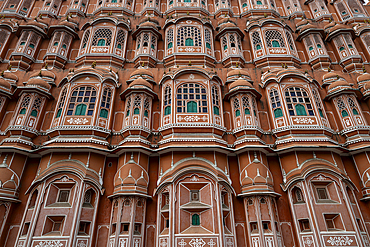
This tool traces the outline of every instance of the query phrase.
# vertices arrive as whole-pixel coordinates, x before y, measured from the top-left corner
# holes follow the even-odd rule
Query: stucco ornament
[[[196,239],[192,239],[189,243],[192,247],[202,247],[206,244],[202,238],[194,238]]]
[[[68,123],[73,124],[85,124],[89,121],[85,118],[69,118],[71,119],[67,120]]]
[[[353,241],[352,239],[347,236],[334,236],[336,237],[331,237],[326,241],[333,246],[350,246]]]
[[[50,240],[52,241],[47,241],[41,242],[37,245],[34,247],[61,247],[64,245],[59,241],[61,240]]]

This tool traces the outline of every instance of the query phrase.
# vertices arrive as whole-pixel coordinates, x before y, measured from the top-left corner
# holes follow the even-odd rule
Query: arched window
[[[85,116],[84,115],[92,116],[94,111],[96,99],[96,89],[90,86],[80,86],[73,91],[69,103],[67,113],[67,115]]]
[[[116,44],[116,48],[121,50],[123,49],[125,44],[126,32],[123,30],[119,30],[117,34]]]
[[[40,110],[42,102],[42,99],[38,97],[34,100],[34,101],[33,105],[31,109],[31,116],[36,117],[37,117],[38,114]]]
[[[31,98],[30,96],[25,96],[27,97],[24,97],[20,107],[20,111],[19,114],[24,115],[22,114],[26,114],[27,110],[27,109],[29,106],[29,105]]]
[[[112,30],[111,30],[107,28],[100,28],[95,31],[92,41],[92,46],[110,46],[111,44],[112,34]]]
[[[149,116],[150,107],[150,103],[148,99],[149,98],[145,98],[144,103],[144,116],[147,117]]]
[[[322,105],[321,100],[318,93],[316,89],[313,89],[312,91],[314,99],[320,115],[323,119],[324,118],[323,109]]]
[[[169,49],[173,47],[173,29],[169,29],[167,33],[167,48]]]
[[[346,107],[344,103],[341,98],[338,98],[337,101],[337,106],[339,110],[340,114],[341,112],[342,117],[348,117],[349,115],[346,109]]]
[[[108,118],[108,116],[109,110],[111,106],[111,102],[112,92],[110,88],[105,88],[103,92],[101,103],[100,111],[100,115],[99,116],[103,118]]]
[[[235,117],[241,116],[240,115],[240,103],[238,98],[235,98],[234,101],[233,106],[234,104]]]
[[[177,111],[178,113],[182,113],[189,112],[188,110],[193,113],[193,112],[202,113],[207,113],[208,111],[207,98],[206,90],[202,85],[195,83],[186,83],[177,88]]]
[[[250,107],[249,98],[245,96],[242,98],[242,102],[245,116],[246,115],[250,115]]]
[[[351,108],[353,115],[359,115],[359,112],[357,108],[356,104],[352,98],[350,96],[348,99],[348,103]]]
[[[220,111],[219,98],[219,92],[217,87],[216,86],[212,86],[212,99],[213,107],[213,111],[215,115],[220,115]]]
[[[306,91],[299,87],[290,87],[285,90],[285,96],[289,114],[291,116],[314,116],[314,111],[309,97]]]
[[[186,26],[178,29],[177,38],[177,45],[180,46],[200,46],[202,45],[200,32],[199,28],[191,26]]]
[[[205,36],[206,48],[211,49],[211,32],[207,29],[205,29]]]
[[[271,48],[272,47],[285,47],[285,43],[282,35],[279,31],[275,30],[267,30],[265,33],[266,40],[267,46]]]
[[[262,46],[262,43],[260,35],[256,30],[254,33],[253,31],[252,38],[253,45],[255,49],[256,50],[260,50]]]
[[[274,114],[274,117],[277,118],[281,117],[283,116],[283,112],[281,108],[281,103],[278,92],[276,89],[272,89],[270,92],[270,96],[271,104]]]
[[[289,46],[290,49],[292,53],[295,53],[296,52],[293,40],[290,32],[286,31],[286,35]]]
[[[171,87],[169,86],[167,86],[164,91],[164,114],[165,116],[171,114]]]
[[[89,40],[90,32],[90,30],[87,30],[85,33],[82,43],[82,49],[86,48],[88,40]]]
[[[126,116],[127,118],[130,114],[131,102],[131,97],[129,97],[127,101],[126,110]]]
[[[193,214],[192,217],[192,225],[195,226],[199,226],[200,224],[200,218],[198,214]]]
[[[148,47],[149,39],[149,34],[148,33],[144,33],[143,38],[143,47]]]
[[[292,191],[293,204],[294,203],[303,203],[305,202],[303,196],[301,189],[297,187],[295,187]]]
[[[141,102],[141,96],[137,95],[134,100],[133,109],[134,107],[134,115],[136,115],[140,114]]]

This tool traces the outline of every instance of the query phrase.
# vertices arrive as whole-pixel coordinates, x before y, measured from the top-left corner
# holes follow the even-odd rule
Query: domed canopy
[[[370,81],[370,74],[366,73],[363,74],[357,77],[357,81],[359,84],[366,83],[364,82]]]
[[[137,76],[142,76],[146,75],[152,77],[154,77],[153,73],[149,70],[145,69],[139,69],[135,70],[132,74],[131,72],[130,78]]]
[[[329,84],[328,91],[329,91],[333,90],[337,88],[351,88],[350,84],[347,82],[343,80],[338,80],[340,81],[337,81],[333,83],[330,86]]]
[[[44,80],[39,77],[33,77],[35,78],[31,78],[27,83],[26,86],[38,86],[43,88],[47,90],[50,90],[51,86]]]
[[[152,27],[157,28],[157,25],[154,23],[150,21],[147,21],[142,23],[138,26],[141,27]]]
[[[252,84],[249,82],[243,79],[239,79],[230,84],[229,89],[230,90],[237,87],[246,87],[253,88]]]
[[[232,70],[227,73],[227,77],[237,76],[242,77],[244,76],[250,78],[248,71],[247,71],[243,69],[235,69],[233,70]]]
[[[52,79],[55,80],[55,76],[56,77],[54,73],[50,71],[47,70],[47,69],[43,69],[38,72],[37,71],[33,73],[30,77],[31,78],[40,76],[41,77],[47,77]]]
[[[135,86],[145,86],[151,89],[153,89],[152,83],[151,85],[148,81],[147,81],[144,79],[140,77],[141,78],[136,79],[131,83],[129,87],[131,88]]]
[[[370,89],[370,81],[369,81],[367,82],[363,85],[364,92],[365,91],[366,91]]]
[[[323,82],[326,83],[335,81],[340,80],[340,79],[345,81],[343,77],[339,76],[337,73],[333,72],[330,72],[326,74],[323,77]]]
[[[310,21],[306,19],[303,19],[297,23],[296,26],[298,28],[310,23]]]
[[[13,73],[9,71],[4,71],[2,75],[3,78],[15,81],[18,81],[18,77]]]
[[[3,78],[0,77],[0,86],[6,88],[6,89],[10,89],[11,88],[11,84]]]

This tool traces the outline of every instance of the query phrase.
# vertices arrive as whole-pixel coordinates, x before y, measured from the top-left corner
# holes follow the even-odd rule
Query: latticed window
[[[84,38],[83,36],[82,47],[81,45],[82,49],[86,48],[88,40],[89,40],[90,32],[90,30],[87,30],[85,33]]]
[[[5,45],[6,41],[7,41],[10,34],[10,32],[3,29],[0,29],[0,51],[2,50]]]
[[[350,97],[348,97],[348,103],[352,111],[353,115],[359,115],[359,112],[356,104],[352,98]]]
[[[134,115],[136,115],[140,114],[141,100],[141,96],[137,95],[134,100],[133,107],[134,111]]]
[[[177,112],[180,113],[207,113],[208,111],[207,102],[207,98],[206,89],[202,86],[196,83],[186,83],[182,85],[177,89]]]
[[[348,34],[344,34],[343,36],[345,40],[346,43],[350,49],[354,49],[355,47],[352,40],[351,36]]]
[[[30,32],[28,31],[24,31],[26,32],[23,32],[18,44],[18,48],[19,46],[23,46],[26,45],[27,40],[29,35],[30,35]]]
[[[350,18],[349,12],[348,11],[345,5],[341,0],[340,2],[336,2],[335,5],[342,19],[345,20],[349,18]],[[352,0],[350,1],[354,1],[356,0]]]
[[[259,50],[262,49],[262,43],[261,38],[259,32],[255,31],[255,33],[254,31],[252,35],[253,45],[255,50]]]
[[[285,47],[285,42],[283,37],[280,31],[274,30],[267,30],[265,33],[266,42],[268,47]]]
[[[362,8],[358,2],[357,0],[347,0],[347,1],[349,8],[350,9],[351,9],[353,14],[355,15],[353,16],[359,15],[363,15],[364,13],[363,9]]]
[[[169,29],[171,30],[168,30],[167,35],[167,48],[169,49],[173,47],[173,29]]]
[[[290,32],[286,31],[286,35],[290,50],[294,53],[296,52],[293,40]]]
[[[257,106],[255,98],[252,98],[252,103],[254,116],[256,117],[256,120],[258,120],[257,110]]]
[[[223,50],[227,50],[228,48],[227,42],[227,38],[225,37],[223,37],[222,42],[222,44]]]
[[[245,116],[246,115],[250,115],[251,113],[251,109],[249,99],[248,97],[244,96],[242,99],[242,103],[244,111]]]
[[[107,28],[100,28],[95,31],[92,41],[92,46],[110,46],[111,44],[112,34],[112,30],[111,30]]]
[[[315,43],[316,43],[316,47],[319,49],[324,49],[325,51],[325,46],[323,44],[321,36],[317,34],[315,34],[313,35],[314,39]]]
[[[29,96],[27,96],[23,98],[20,108],[20,110],[19,114],[26,114],[27,110],[27,109],[29,106],[30,100],[31,102],[31,97]]]
[[[164,91],[164,115],[168,115],[171,114],[171,87],[169,86],[167,86]]]
[[[149,116],[150,107],[150,103],[148,99],[149,98],[145,98],[144,103],[144,116],[147,117]]]
[[[72,38],[71,37],[69,34],[65,34],[62,41],[62,46],[60,46],[64,49],[67,49],[67,46],[68,48],[71,41]]]
[[[119,30],[117,34],[116,45],[114,46],[118,49],[122,49],[121,50],[123,49],[125,44],[126,32],[123,30]]]
[[[151,49],[155,49],[156,45],[156,38],[153,34],[151,37]]]
[[[233,102],[234,110],[235,114],[235,118],[236,117],[240,116],[241,112],[240,114],[240,103],[238,98],[235,98]]]
[[[179,28],[177,35],[177,45],[180,46],[200,46],[202,45],[200,32],[199,28],[191,26],[187,26]]]
[[[362,35],[362,39],[365,44],[365,45],[367,48],[368,50],[370,47],[370,34],[368,33]]]
[[[312,105],[309,96],[306,91],[299,87],[290,87],[285,90],[285,97],[288,109],[289,115],[292,116],[314,116],[314,113]]]
[[[131,101],[131,97],[129,97],[127,101],[126,110],[126,117],[130,115]]]
[[[345,50],[345,46],[343,41],[341,37],[339,36],[337,37],[336,38],[335,36],[334,41],[338,50],[341,51]]]
[[[40,110],[42,102],[42,99],[39,97],[37,97],[34,101],[32,108],[31,113],[30,115],[34,117],[38,117],[37,116]]]
[[[101,103],[101,107],[100,114],[99,116],[103,118],[108,118],[108,116],[109,110],[111,106],[112,90],[109,88],[105,88],[103,92]]]
[[[67,88],[64,88],[64,89],[61,94],[59,104],[58,102],[58,106],[56,118],[59,118],[61,115],[65,101],[67,92]]]
[[[312,91],[313,95],[316,105],[316,106],[318,109],[319,113],[322,118],[324,118],[323,109],[323,108],[319,94],[316,89],[313,89]]]
[[[219,91],[217,87],[216,86],[212,86],[212,96],[213,110],[215,115],[220,115],[220,111],[219,98]]]
[[[205,29],[205,36],[206,48],[211,49],[211,32],[207,29]]]
[[[92,116],[94,111],[96,99],[96,89],[90,86],[81,86],[77,88],[72,92],[72,95],[68,106],[67,115],[83,116],[87,115],[88,116]]]
[[[143,47],[148,47],[149,43],[149,34],[148,33],[144,33],[143,38]]]
[[[200,218],[198,214],[193,214],[192,217],[192,225],[195,226],[199,226],[200,224]]]
[[[272,89],[270,92],[270,95],[271,105],[274,113],[274,117],[277,118],[281,117],[283,116],[283,112],[281,108],[281,103],[278,91],[276,89]]]
[[[341,98],[338,98],[337,101],[337,106],[339,110],[340,114],[341,112],[342,117],[346,117],[349,116],[349,115],[346,109],[346,105],[345,104]]]

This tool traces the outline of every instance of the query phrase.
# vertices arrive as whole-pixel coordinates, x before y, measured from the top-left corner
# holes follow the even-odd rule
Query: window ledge
[[[339,202],[333,200],[327,199],[319,199],[318,198],[317,203],[326,203],[339,204]]]
[[[63,207],[71,207],[71,204],[67,202],[58,202],[51,204],[45,207],[60,207],[58,208]]]

